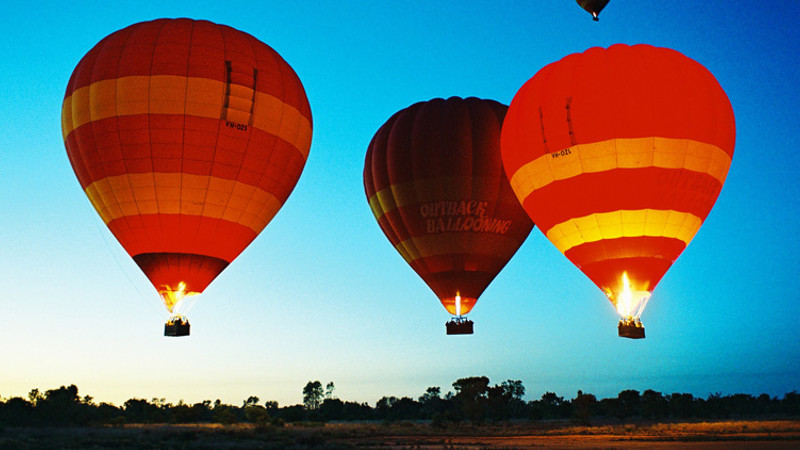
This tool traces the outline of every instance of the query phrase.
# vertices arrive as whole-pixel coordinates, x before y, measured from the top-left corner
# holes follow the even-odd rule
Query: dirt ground
[[[800,436],[790,440],[763,440],[759,438],[750,440],[746,437],[730,437],[743,440],[695,441],[670,441],[633,439],[607,435],[590,436],[582,435],[570,435],[566,436],[522,436],[500,437],[493,436],[481,437],[474,436],[466,437],[451,437],[418,439],[400,438],[393,440],[384,438],[383,444],[371,448],[400,449],[439,449],[443,448],[468,450],[493,448],[500,449],[709,449],[714,450],[737,449],[800,449]],[[356,447],[360,446],[357,441],[350,442]]]
[[[443,430],[417,424],[402,424],[391,427],[363,430],[359,436],[338,441],[356,447],[396,449],[405,448],[428,449],[442,448],[465,449],[503,448],[508,449],[689,449],[695,448],[714,449],[800,449],[800,421],[775,421],[718,421],[710,422],[610,424],[590,426],[576,426],[568,422],[527,422],[499,425],[485,425],[481,426],[459,425]]]

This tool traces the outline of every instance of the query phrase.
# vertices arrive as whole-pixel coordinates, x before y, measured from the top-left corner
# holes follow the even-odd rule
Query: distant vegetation
[[[280,407],[276,401],[263,402],[256,396],[249,397],[240,405],[223,404],[220,400],[186,404],[182,401],[172,404],[156,398],[149,400],[133,398],[118,406],[102,402],[98,404],[89,396],[80,396],[75,384],[41,392],[34,388],[26,398],[14,397],[0,400],[0,426],[54,426],[121,425],[128,423],[168,424],[211,423],[229,424],[246,422],[269,426],[281,426],[288,422],[375,421],[384,422],[430,420],[433,427],[459,422],[490,423],[515,419],[539,420],[568,419],[582,425],[588,425],[594,420],[645,420],[662,421],[696,419],[765,418],[800,417],[800,393],[793,391],[779,398],[763,394],[756,396],[745,394],[726,395],[712,394],[705,399],[685,393],[663,394],[649,389],[644,391],[624,390],[615,397],[598,399],[592,394],[579,391],[574,399],[567,399],[552,392],[546,392],[538,400],[524,401],[525,388],[520,380],[508,380],[492,386],[487,376],[460,378],[452,384],[453,390],[443,394],[440,387],[429,387],[419,398],[384,396],[375,405],[341,400],[335,396],[333,382],[324,386],[318,381],[309,381],[303,390],[303,404]]]

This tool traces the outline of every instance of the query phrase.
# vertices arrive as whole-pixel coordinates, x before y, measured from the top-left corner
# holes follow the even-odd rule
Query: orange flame
[[[646,290],[633,290],[630,281],[628,277],[627,272],[623,272],[621,279],[621,287],[618,291],[606,293],[609,297],[616,308],[618,313],[624,318],[640,318],[652,293]]]
[[[199,294],[198,292],[194,292],[192,291],[186,292],[186,286],[184,282],[179,282],[177,289],[174,289],[169,286],[162,286],[165,288],[159,291],[165,305],[170,313],[172,313],[174,309],[182,303],[185,298],[191,296]]]

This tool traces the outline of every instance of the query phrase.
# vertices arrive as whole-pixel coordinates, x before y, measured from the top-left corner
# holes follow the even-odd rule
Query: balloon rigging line
[[[156,305],[151,301],[147,300],[148,296],[141,291],[122,265],[117,255],[112,248],[104,231],[97,222],[100,218],[93,209],[86,209],[92,223],[94,224],[97,231],[102,237],[108,251],[112,256],[120,271],[134,288],[138,294],[136,297],[146,304],[161,317],[163,316],[160,307]]]

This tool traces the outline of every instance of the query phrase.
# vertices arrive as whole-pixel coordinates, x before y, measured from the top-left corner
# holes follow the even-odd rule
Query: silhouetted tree
[[[20,397],[13,397],[0,404],[0,424],[15,426],[36,425],[41,423],[38,416],[34,410],[34,404]]]
[[[304,420],[306,416],[306,407],[303,405],[293,405],[280,408],[279,412],[280,418],[288,422],[298,422]]]
[[[669,402],[670,412],[673,417],[682,418],[695,417],[695,404],[693,395],[688,393],[674,393],[669,396]]]
[[[247,421],[252,423],[261,424],[266,424],[270,422],[271,417],[266,408],[262,406],[255,404],[249,404],[243,407]]]
[[[387,397],[383,396],[376,404],[375,413],[377,418],[385,420],[410,420],[419,418],[421,405],[420,403],[408,397],[399,398],[392,396]]]
[[[636,390],[623,390],[618,394],[617,401],[618,399],[616,417],[623,419],[637,415],[640,411],[640,393]]]
[[[303,389],[303,402],[306,408],[310,410],[314,410],[318,409],[321,403],[323,396],[323,391],[322,384],[318,381],[309,381]]]
[[[239,418],[237,412],[237,408],[229,405],[219,403],[215,403],[215,405],[211,412],[213,421],[222,424],[231,424],[239,422]]]
[[[176,405],[164,402],[157,405],[163,418],[159,418],[156,422],[179,423],[185,423],[182,416],[185,416],[189,410],[189,406],[181,399]]]
[[[667,399],[659,392],[647,388],[641,395],[641,415],[646,418],[651,419],[658,419],[666,417],[669,413],[669,404]]]
[[[323,420],[327,421],[332,420],[343,420],[345,414],[344,411],[344,402],[338,399],[330,398],[326,398],[321,404],[319,410],[320,416]]]
[[[611,398],[606,398],[598,399],[595,409],[595,415],[601,417],[615,417],[618,406],[618,401],[616,397]]]
[[[66,387],[64,385],[57,389],[47,390],[42,398],[39,398],[36,402],[36,408],[37,414],[43,422],[49,425],[55,425],[59,426],[83,424],[88,423],[88,416],[86,409],[84,408],[78,395],[78,389],[76,385],[72,384]]]
[[[40,392],[38,388],[34,388],[29,392],[28,397],[29,401],[34,407],[40,400],[44,399],[44,394]]]
[[[456,392],[454,399],[460,410],[463,417],[474,422],[481,422],[486,417],[489,385],[489,379],[483,375],[479,377],[471,377],[458,379],[453,385]]]
[[[272,411],[276,411],[279,407],[279,405],[277,401],[272,400],[270,401],[265,401],[264,405],[268,412]]]
[[[510,380],[502,382],[501,385],[506,393],[512,398],[520,400],[524,397],[525,393],[525,388],[521,380]]]
[[[420,405],[420,418],[427,419],[433,419],[435,415],[438,417],[444,413],[450,406],[451,402],[440,397],[441,389],[438,387],[428,387],[423,395],[418,398],[418,401]]]
[[[723,418],[728,417],[730,412],[728,409],[730,402],[730,398],[723,399],[722,395],[719,393],[710,394],[705,401],[702,416],[716,418]]]
[[[100,404],[93,408],[92,415],[92,422],[96,424],[107,424],[116,421],[124,421],[124,411],[118,407],[109,403],[101,402]],[[189,420],[186,422],[190,422],[193,420]]]
[[[592,394],[586,394],[579,390],[576,397],[572,402],[572,414],[573,420],[582,425],[586,425],[587,426],[591,424],[591,419],[594,415],[597,402],[596,397]]]
[[[525,412],[525,403],[523,399],[525,392],[525,388],[521,380],[508,380],[501,383],[501,387],[503,388],[503,394],[508,400],[508,406],[510,414],[510,417],[517,418],[523,417]]]
[[[133,398],[128,400],[124,403],[124,417],[128,423],[152,423],[157,416],[159,409],[159,407],[150,403],[146,400]]]
[[[780,411],[784,414],[795,416],[800,416],[800,394],[796,391],[791,391],[793,392],[786,393],[783,398],[780,402]]]
[[[507,380],[498,385],[487,388],[487,416],[494,421],[508,419],[516,414],[520,414],[525,405],[521,398],[524,396],[525,389],[520,380]]]
[[[538,403],[533,405],[535,407],[539,410],[538,418],[548,419],[552,419],[569,417],[568,409],[571,409],[569,404],[565,402],[563,396],[558,396],[552,392],[545,392]]]
[[[418,398],[419,403],[425,403],[430,401],[434,399],[439,399],[440,397],[441,391],[440,387],[428,387],[425,393]]]
[[[420,404],[416,401],[408,397],[402,397],[393,403],[389,412],[389,419],[394,420],[411,420],[419,418],[420,414]]]
[[[711,394],[705,399],[678,392],[667,396],[649,389],[640,394],[634,390],[623,390],[616,397],[600,399],[580,391],[571,402],[551,392],[544,393],[539,400],[523,403],[525,389],[520,380],[508,380],[490,387],[488,377],[460,378],[452,384],[456,391],[442,396],[440,387],[430,387],[416,400],[406,397],[383,396],[372,409],[368,403],[346,402],[332,396],[332,382],[324,389],[319,381],[309,382],[304,390],[304,404],[280,408],[276,401],[267,401],[261,406],[257,396],[249,396],[239,407],[208,400],[189,406],[182,399],[175,405],[166,402],[164,398],[154,398],[150,401],[132,398],[119,407],[106,403],[96,404],[90,395],[79,396],[77,386],[71,385],[45,391],[31,389],[26,398],[16,397],[0,401],[0,426],[79,426],[91,424],[154,423],[194,423],[215,421],[228,424],[244,421],[282,425],[284,421],[321,420],[407,420],[430,419],[433,427],[465,419],[477,422],[485,420],[507,420],[527,415],[534,419],[558,419],[572,417],[576,422],[587,424],[594,417],[625,419],[640,417],[651,419],[675,418],[762,417],[800,417],[800,394],[796,391],[786,393],[781,399],[767,395],[734,394],[724,396],[720,393]]]
[[[384,396],[376,402],[375,412],[378,418],[383,419],[388,419],[390,410],[393,405],[397,400],[397,398],[393,396]]]
[[[334,393],[335,387],[333,382],[331,381],[326,385],[325,390],[325,398],[328,399],[333,399],[334,397]]]
[[[756,410],[761,414],[767,414],[774,413],[778,412],[778,408],[774,406],[780,403],[777,398],[771,398],[767,393],[763,393],[757,397],[756,402]],[[746,414],[746,411],[742,411],[741,413]]]
[[[194,421],[203,422],[211,422],[211,400],[203,400],[202,402],[193,404],[190,409],[192,416],[195,418]]]
[[[374,410],[370,407],[368,403],[361,403],[348,401],[344,403],[342,412],[344,420],[367,420],[374,419]],[[332,400],[338,400],[337,398]]]
[[[248,406],[257,405],[260,401],[259,397],[255,396],[249,396],[243,403],[243,408],[247,407]]]

